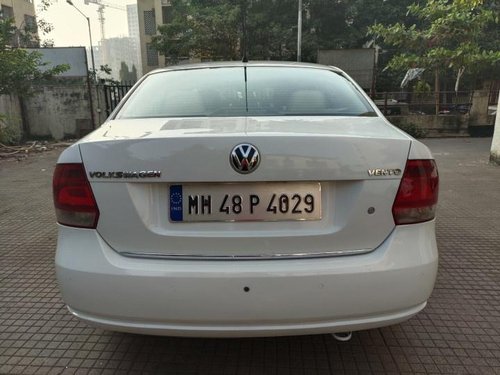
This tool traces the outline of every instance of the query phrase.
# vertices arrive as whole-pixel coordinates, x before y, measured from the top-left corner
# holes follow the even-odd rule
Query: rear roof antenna
[[[247,0],[244,0],[244,10],[242,13],[243,18],[242,19],[242,28],[243,36],[241,40],[242,48],[242,62],[247,64],[248,60],[248,51],[247,24],[247,13],[248,9]]]

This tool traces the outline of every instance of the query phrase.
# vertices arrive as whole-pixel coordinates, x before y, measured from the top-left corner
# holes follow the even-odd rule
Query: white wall
[[[73,84],[45,85],[38,88],[33,96],[24,99],[25,119],[25,124],[29,127],[30,136],[35,137],[49,137],[58,140],[65,138],[78,138],[92,130],[92,117],[90,112],[88,86],[82,82]]]
[[[0,95],[0,114],[3,120],[0,123],[0,127],[4,128],[7,124],[9,127],[13,127],[12,131],[17,134],[22,135],[22,115],[21,108],[19,100],[17,96],[5,95]]]

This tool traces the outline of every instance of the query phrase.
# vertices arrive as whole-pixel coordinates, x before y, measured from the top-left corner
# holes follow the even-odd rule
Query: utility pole
[[[93,49],[92,36],[91,29],[90,18],[83,13],[80,9],[75,6],[71,0],[66,0],[67,3],[71,6],[75,8],[82,16],[86,18],[88,26],[89,37],[90,41],[90,46],[91,58],[93,74],[94,79],[94,83],[96,82],[97,74],[95,67],[95,63]]]
[[[90,42],[90,48],[93,74],[92,75],[94,85],[97,83],[97,73],[95,67],[95,62],[93,50],[93,46],[91,28],[90,18],[83,13],[80,9],[75,6],[71,0],[65,0],[68,4],[76,9],[82,16],[86,18],[87,22]],[[89,100],[90,112],[93,129],[96,129],[96,123],[94,113],[93,97],[92,94],[90,79],[89,75],[87,73],[87,82],[89,94]],[[100,102],[98,93],[96,91],[97,105],[97,111],[100,112]],[[87,55],[85,54],[86,65],[88,66],[87,59]]]
[[[302,29],[302,0],[298,0],[298,21],[297,40],[297,61],[300,62],[301,60],[301,49]]]

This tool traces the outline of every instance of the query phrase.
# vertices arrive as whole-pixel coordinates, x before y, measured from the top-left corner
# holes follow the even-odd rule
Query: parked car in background
[[[434,222],[438,191],[438,172],[429,148],[390,124],[355,82],[337,68],[311,64],[259,62],[227,62],[173,67],[152,72],[137,83],[107,121],[98,129],[61,153],[53,179],[54,200],[59,230],[55,268],[62,294],[71,313],[88,323],[113,330],[160,335],[225,337],[238,336],[268,336],[344,332],[380,327],[404,321],[424,308],[434,286],[438,262]]]

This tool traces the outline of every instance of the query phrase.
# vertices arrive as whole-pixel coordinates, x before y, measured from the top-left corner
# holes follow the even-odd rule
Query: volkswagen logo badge
[[[242,174],[247,174],[253,172],[258,166],[260,162],[260,156],[259,152],[256,147],[251,144],[246,143],[242,143],[234,147],[230,155],[230,163],[234,170]]]

